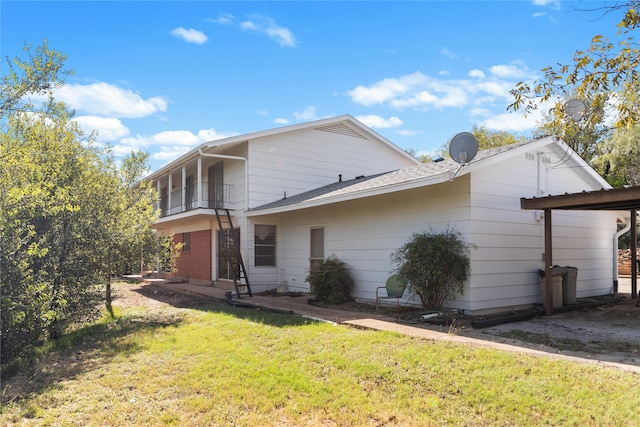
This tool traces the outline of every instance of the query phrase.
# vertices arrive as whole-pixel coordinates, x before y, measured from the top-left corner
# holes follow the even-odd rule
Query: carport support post
[[[634,299],[638,297],[637,290],[637,275],[638,271],[637,266],[637,212],[634,208],[631,211],[631,216],[630,220],[631,224],[630,234],[631,238],[630,241],[631,251],[631,298]]]
[[[545,254],[544,258],[545,266],[545,299],[544,303],[547,315],[553,315],[553,288],[552,290],[553,279],[552,275],[553,271],[552,242],[552,227],[551,208],[544,208],[544,225],[545,247]]]

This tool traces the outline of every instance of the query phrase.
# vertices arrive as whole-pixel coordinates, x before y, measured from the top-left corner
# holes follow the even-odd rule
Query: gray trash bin
[[[578,268],[574,267],[566,267],[567,271],[563,277],[562,286],[562,293],[563,305],[572,305],[576,304],[576,288]]]
[[[552,304],[553,308],[561,307],[563,304],[563,277],[566,275],[567,271],[565,267],[560,267],[554,266],[552,272]],[[546,287],[545,270],[538,270],[540,278],[540,292],[542,299],[542,304],[546,307]]]

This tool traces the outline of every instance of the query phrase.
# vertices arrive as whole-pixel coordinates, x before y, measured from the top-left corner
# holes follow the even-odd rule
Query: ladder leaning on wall
[[[230,230],[228,235],[232,238],[229,241],[232,247],[232,251],[235,255],[235,257],[229,257],[232,262],[231,267],[235,290],[238,298],[243,294],[247,294],[252,297],[252,294],[246,269],[240,250],[240,238],[239,233],[232,232],[234,229],[229,209],[216,207],[214,210],[216,214],[219,230]],[[240,290],[244,287],[244,292]]]

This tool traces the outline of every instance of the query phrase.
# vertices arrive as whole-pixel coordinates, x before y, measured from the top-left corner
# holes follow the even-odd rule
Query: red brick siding
[[[203,230],[190,233],[191,251],[182,251],[176,261],[177,271],[174,276],[211,281],[211,230]],[[183,233],[176,233],[174,236],[174,243],[183,243]]]

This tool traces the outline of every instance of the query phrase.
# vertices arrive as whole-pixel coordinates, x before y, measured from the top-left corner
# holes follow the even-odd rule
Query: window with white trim
[[[254,241],[255,255],[255,266],[276,266],[276,226],[272,225],[262,225],[256,224],[254,229],[255,233]]]

